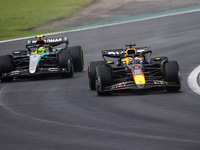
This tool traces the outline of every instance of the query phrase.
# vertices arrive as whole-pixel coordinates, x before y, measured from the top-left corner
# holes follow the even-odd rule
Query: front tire
[[[169,91],[175,92],[180,90],[181,88],[180,75],[179,66],[177,62],[178,61],[169,61],[165,63],[164,66],[164,80],[168,82],[173,82],[178,86],[174,86],[166,87],[166,90]]]
[[[104,65],[105,63],[105,61],[92,61],[94,62],[90,62],[88,65],[88,76],[89,86],[91,90],[95,90],[95,77],[96,67],[101,66],[99,65]]]
[[[12,61],[12,57],[8,55],[4,55],[6,56],[0,56],[0,75],[2,75],[4,73],[8,73],[12,71],[13,69]],[[13,77],[4,77],[0,79],[2,80],[0,81],[5,82],[9,82],[13,81]]]
[[[84,66],[84,62],[83,53],[81,46],[76,46],[72,47],[68,47],[67,50],[69,50],[72,57],[72,58],[74,69],[75,72],[79,72],[83,71]]]
[[[112,74],[111,69],[110,67],[105,65],[100,65],[102,66],[98,66],[96,69],[96,91],[98,95],[106,95],[109,93],[102,90],[104,89],[104,88],[108,86],[111,86],[113,82],[112,81]]]
[[[66,50],[63,50],[63,51],[59,53],[58,57],[59,63],[59,67],[63,69],[67,68],[70,69],[70,72],[65,72],[61,73],[61,76],[64,78],[73,76],[74,72],[72,58],[70,54],[70,51]],[[69,59],[70,61],[70,68],[67,67],[69,67],[68,63],[69,65]]]

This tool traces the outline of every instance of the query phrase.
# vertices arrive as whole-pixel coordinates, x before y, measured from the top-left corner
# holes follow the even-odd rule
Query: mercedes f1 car
[[[89,85],[91,90],[96,90],[98,95],[102,95],[116,91],[121,91],[129,89],[142,89],[155,88],[159,87],[168,91],[177,91],[181,89],[181,80],[179,68],[177,61],[169,61],[167,57],[160,57],[150,58],[152,51],[147,47],[138,47],[134,44],[129,44],[131,45],[126,45],[126,49],[102,50],[102,56],[105,61],[94,61],[89,63],[88,68],[88,73]]]
[[[62,76],[63,77],[69,77],[73,75],[74,71],[77,72],[82,71],[84,66],[82,48],[79,46],[68,47],[69,42],[67,37],[60,38],[46,39],[41,39],[45,36],[36,36],[37,40],[29,40],[27,41],[26,50],[17,50],[13,51],[13,53],[8,55],[0,56],[0,77],[1,81],[13,81],[13,78],[28,76],[33,76],[47,74],[58,74]]]

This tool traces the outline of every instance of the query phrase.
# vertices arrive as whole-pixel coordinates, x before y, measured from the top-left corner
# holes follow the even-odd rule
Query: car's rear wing
[[[26,47],[29,46],[40,44],[41,44],[45,45],[44,44],[48,45],[55,46],[65,43],[67,46],[69,42],[67,37],[63,37],[61,38],[54,38],[44,39],[40,40],[42,39],[36,40],[28,40],[27,43]]]
[[[119,58],[124,55],[122,54],[125,53],[126,50],[122,49],[111,49],[109,50],[103,50],[102,53],[102,57],[105,57],[106,55],[106,57]],[[136,54],[139,54],[137,55],[144,53],[142,52],[146,52],[150,50],[150,47],[134,47],[136,50]]]
[[[103,50],[102,53],[103,58],[104,56],[108,57],[117,58],[121,57],[124,52],[124,50],[122,49],[113,49],[109,50]]]

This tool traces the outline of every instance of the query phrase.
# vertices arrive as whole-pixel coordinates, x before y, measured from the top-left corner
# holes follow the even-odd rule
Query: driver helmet
[[[39,47],[37,51],[39,52],[37,53],[43,53],[47,50],[46,49],[45,47]]]

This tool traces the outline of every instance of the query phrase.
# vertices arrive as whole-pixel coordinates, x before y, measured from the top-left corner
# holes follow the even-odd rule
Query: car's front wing
[[[140,85],[136,85],[134,81],[121,82],[116,84],[114,84],[111,86],[104,87],[102,88],[102,92],[105,92],[120,91],[134,89],[143,89],[158,88],[162,88],[176,86],[182,86],[179,84],[174,83],[176,82],[166,82],[162,80],[154,80],[145,84]]]
[[[44,74],[55,74],[66,73],[70,73],[71,71],[69,66],[69,70],[68,68],[64,68],[54,67],[52,68],[37,68],[37,71],[35,73],[31,73],[30,74],[29,69],[20,70],[16,70],[8,73],[3,73],[0,77],[0,78],[15,77],[31,76],[36,76]]]

